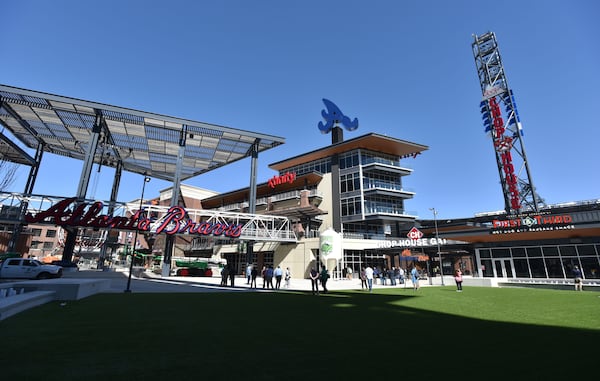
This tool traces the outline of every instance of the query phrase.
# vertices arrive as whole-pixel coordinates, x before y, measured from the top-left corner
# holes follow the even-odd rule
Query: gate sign
[[[420,239],[423,237],[423,233],[415,227],[414,227],[408,232],[407,237],[411,239]]]

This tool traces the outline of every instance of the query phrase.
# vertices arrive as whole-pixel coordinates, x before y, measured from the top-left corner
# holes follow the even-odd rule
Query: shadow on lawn
[[[53,303],[30,310],[2,322],[3,342],[13,344],[2,346],[0,358],[3,378],[79,380],[134,379],[157,380],[213,379],[234,380],[240,378],[255,380],[337,379],[386,378],[385,374],[415,378],[507,379],[554,379],[572,377],[574,363],[581,377],[596,363],[596,354],[582,349],[595,346],[600,338],[600,331],[488,321],[442,313],[406,306],[402,303],[423,294],[369,294],[361,292],[332,292],[320,296],[291,291],[270,293],[101,294],[63,306]],[[9,358],[32,358],[43,347],[43,367],[23,367]]]

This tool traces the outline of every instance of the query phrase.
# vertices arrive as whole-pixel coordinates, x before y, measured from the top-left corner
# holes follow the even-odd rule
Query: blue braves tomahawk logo
[[[327,109],[327,111],[323,109],[321,113],[326,122],[327,123],[319,122],[318,127],[320,131],[324,134],[329,133],[334,126],[341,123],[348,131],[352,131],[358,128],[358,119],[356,118],[353,120],[343,114],[339,108],[332,102],[326,99],[322,99]]]

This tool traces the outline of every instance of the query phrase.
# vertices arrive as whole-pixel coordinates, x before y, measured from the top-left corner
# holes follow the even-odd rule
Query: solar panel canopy
[[[105,166],[116,167],[120,162],[123,170],[173,182],[177,169],[180,152],[183,152],[180,165],[180,179],[184,180],[250,156],[254,145],[256,152],[261,152],[284,143],[284,138],[152,113],[7,86],[0,84],[0,123],[6,128],[24,145],[36,151],[41,144],[42,151],[85,161],[95,133],[98,140],[93,162]]]

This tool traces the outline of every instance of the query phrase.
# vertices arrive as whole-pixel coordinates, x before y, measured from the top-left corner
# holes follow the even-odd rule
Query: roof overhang
[[[364,149],[368,150],[400,157],[415,156],[428,149],[428,146],[418,144],[374,133],[370,133],[362,136],[338,143],[313,151],[294,157],[277,162],[269,165],[270,168],[279,171],[309,162],[325,158],[330,157],[334,154],[338,154],[350,151],[356,149]]]
[[[35,165],[35,159],[28,154],[22,149],[13,142],[6,136],[2,133],[0,133],[0,160],[3,160],[19,164],[32,166]]]
[[[175,178],[180,148],[184,146],[180,178],[184,180],[212,170],[250,156],[253,150],[261,152],[284,143],[284,138],[147,112],[7,86],[0,84],[0,122],[26,147],[37,150],[40,145],[43,151],[79,160],[85,160],[95,126],[100,129],[99,145],[94,155],[93,163],[116,168],[120,162],[123,170],[169,181]]]
[[[257,185],[256,194],[256,198],[266,197],[274,194],[301,189],[304,187],[316,186],[322,179],[322,175],[317,173],[312,172],[299,176],[292,182],[279,184],[274,188],[270,187],[268,182],[259,184]],[[249,197],[249,188],[244,188],[202,199],[202,204],[203,208],[208,209],[218,208],[224,205],[247,201]]]

